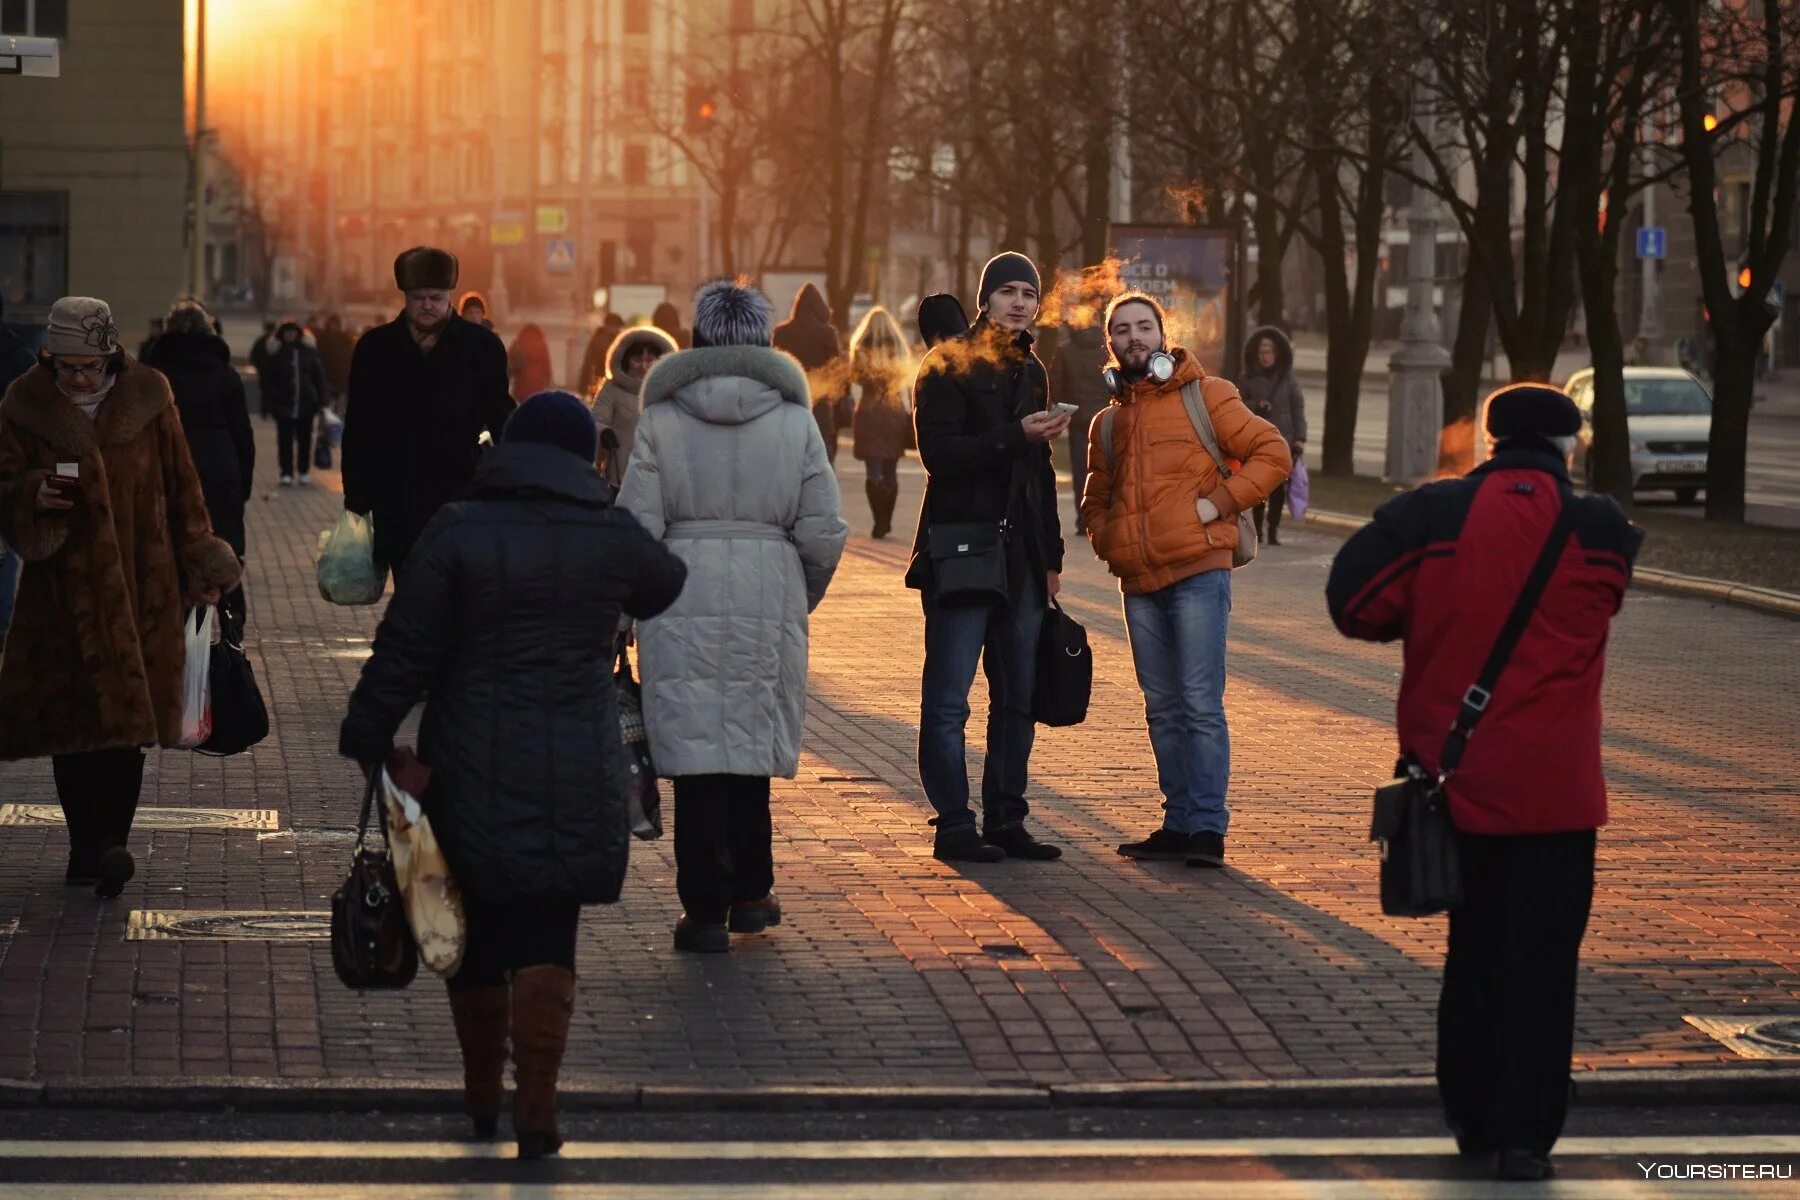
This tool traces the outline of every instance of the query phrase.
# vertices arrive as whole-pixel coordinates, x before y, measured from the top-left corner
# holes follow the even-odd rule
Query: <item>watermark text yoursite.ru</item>
[[[1794,1177],[1794,1163],[1709,1162],[1673,1163],[1639,1161],[1636,1165],[1646,1179],[1672,1180],[1788,1180]]]

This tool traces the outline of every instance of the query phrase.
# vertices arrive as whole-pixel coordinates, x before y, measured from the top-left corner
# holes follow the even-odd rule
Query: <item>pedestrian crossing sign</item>
[[[574,241],[569,239],[551,239],[546,242],[545,253],[546,257],[546,269],[552,272],[565,273],[572,272],[575,267],[576,251]]]

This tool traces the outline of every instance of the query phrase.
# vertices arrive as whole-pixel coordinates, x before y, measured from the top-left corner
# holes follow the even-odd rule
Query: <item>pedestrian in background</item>
[[[616,690],[607,669],[621,615],[652,618],[674,601],[686,574],[681,563],[620,508],[594,470],[595,428],[583,402],[567,392],[546,392],[521,404],[475,475],[472,499],[442,507],[416,543],[407,576],[380,625],[342,726],[340,752],[372,771],[389,759],[397,731],[416,703],[426,700],[419,756],[432,775],[422,800],[464,903],[468,935],[461,965],[446,982],[465,1072],[465,1106],[480,1139],[497,1132],[509,1038],[515,1069],[514,1131],[521,1159],[559,1150],[555,1090],[575,999],[575,945],[581,905],[616,901],[625,874],[629,838]]]
[[[25,344],[5,323],[4,295],[0,292],[0,396],[4,396],[11,383],[34,365],[35,357]],[[14,603],[21,562],[0,536],[0,649],[3,649]]]
[[[1086,479],[1089,432],[1094,420],[1111,402],[1112,395],[1102,374],[1110,359],[1103,328],[1097,323],[1068,327],[1062,346],[1057,349],[1050,368],[1050,396],[1055,402],[1076,404],[1077,410],[1071,420],[1067,444],[1076,514],[1076,533],[1085,534],[1085,521],[1080,512]]]
[[[458,300],[455,309],[462,319],[474,325],[490,331],[494,329],[494,323],[489,314],[489,307],[484,295],[477,291],[466,291]]]
[[[831,369],[843,355],[840,335],[831,318],[830,308],[817,287],[808,281],[796,294],[788,320],[777,326],[774,332],[774,347],[793,356],[807,372],[814,391],[812,410],[830,461],[834,464],[838,451],[839,431],[838,410],[844,384]]]
[[[678,347],[687,348],[691,347],[691,332],[683,327],[679,309],[672,302],[664,301],[659,303],[653,311],[651,324],[667,333],[676,343]]]
[[[528,397],[550,388],[553,372],[549,344],[541,328],[534,323],[526,323],[516,336],[508,351],[509,374],[512,381],[512,395]]]
[[[1567,1116],[1580,947],[1595,887],[1596,830],[1608,820],[1601,737],[1605,652],[1612,620],[1622,605],[1642,536],[1610,497],[1576,495],[1567,472],[1583,416],[1566,394],[1546,385],[1520,384],[1496,392],[1486,404],[1485,428],[1496,443],[1493,457],[1459,480],[1437,481],[1394,498],[1339,550],[1326,595],[1334,623],[1347,637],[1404,644],[1396,724],[1401,755],[1435,778],[1452,724],[1468,718],[1469,696],[1538,558],[1553,537],[1562,542],[1536,608],[1484,705],[1479,729],[1444,786],[1460,850],[1465,900],[1451,911],[1438,1023],[1437,1081],[1446,1116],[1464,1154],[1497,1156],[1500,1179],[1544,1179],[1553,1173],[1548,1157]]]
[[[596,395],[608,371],[609,353],[618,335],[625,327],[625,322],[618,314],[609,312],[603,322],[593,330],[585,347],[580,380],[579,394],[591,397]]]
[[[279,480],[282,487],[292,486],[297,480],[302,486],[310,484],[314,432],[318,412],[328,401],[330,388],[318,353],[302,325],[290,319],[282,323],[266,348],[267,369],[262,373],[266,404],[277,423]]]
[[[920,341],[927,350],[950,338],[960,336],[968,330],[969,322],[962,304],[955,296],[945,293],[938,293],[926,297],[920,302],[916,317]]]
[[[347,393],[349,376],[355,342],[350,333],[345,330],[340,316],[333,314],[326,319],[323,330],[317,334],[317,347],[329,390],[328,405],[340,411]]]
[[[157,342],[163,334],[165,326],[163,318],[152,318],[149,323],[147,336],[139,345],[137,357],[140,362],[146,361],[153,353]]]
[[[1109,302],[1104,320],[1117,398],[1116,407],[1090,429],[1088,472],[1083,508],[1090,543],[1120,583],[1133,665],[1142,691],[1164,809],[1162,825],[1141,841],[1121,844],[1118,853],[1136,859],[1185,862],[1194,867],[1223,867],[1229,820],[1230,734],[1224,703],[1231,581],[1240,512],[1264,500],[1285,478],[1291,462],[1278,429],[1252,414],[1229,381],[1207,375],[1194,354],[1168,341],[1163,308],[1144,292],[1126,292]],[[1234,472],[1213,457],[1189,412],[1189,391],[1197,391],[1221,453],[1242,465]]]
[[[638,326],[624,330],[615,337],[607,355],[607,366],[602,385],[594,397],[592,413],[598,432],[600,449],[598,462],[603,476],[615,492],[622,484],[633,448],[640,414],[640,394],[644,378],[657,361],[678,349],[674,339],[655,326]]]
[[[261,334],[253,342],[248,356],[258,381],[259,399],[259,411],[264,420],[272,419],[273,415],[267,379],[271,340],[275,335],[277,327],[275,322],[265,320]]]
[[[182,739],[186,617],[189,607],[215,603],[240,580],[238,555],[212,532],[204,497],[168,383],[161,374],[124,354],[107,303],[90,297],[63,297],[52,306],[40,361],[13,383],[0,403],[0,534],[25,563],[6,654],[0,658],[0,760],[49,757],[70,839],[65,884],[93,886],[101,897],[117,896],[136,869],[127,845],[141,790],[146,745],[177,746]]]
[[[198,300],[177,301],[165,319],[165,330],[147,364],[165,375],[172,392],[215,535],[228,543],[241,562],[246,554],[245,508],[253,488],[255,445],[242,379],[231,363],[226,343],[214,332],[212,319]],[[220,602],[221,612],[241,622],[246,613],[241,587],[226,594]]]
[[[704,285],[695,296],[694,348],[661,358],[641,386],[642,413],[619,501],[688,565],[688,585],[672,608],[641,626],[638,639],[645,725],[657,771],[673,780],[677,888],[684,912],[673,934],[677,950],[715,952],[729,950],[729,932],[757,933],[781,922],[773,884],[770,779],[797,774],[807,692],[808,616],[825,595],[847,539],[836,482],[810,411],[806,379],[795,360],[770,348],[772,315],[768,298],[741,281],[720,280]]]
[[[853,455],[866,466],[865,492],[873,517],[872,538],[884,539],[891,530],[899,493],[897,466],[904,454],[911,429],[910,390],[914,370],[904,336],[887,309],[877,306],[867,313],[851,340],[849,383],[855,394],[853,424]]]
[[[936,813],[934,855],[948,861],[994,862],[1009,855],[1042,862],[1061,857],[1060,848],[1037,840],[1026,827],[1029,758],[1035,735],[1032,701],[1039,634],[1047,607],[1059,592],[1063,547],[1049,443],[1068,429],[1068,416],[1047,411],[1047,378],[1032,350],[1034,324],[1041,298],[1038,270],[1025,255],[1010,252],[997,255],[983,267],[978,318],[972,327],[938,344],[922,361],[914,391],[916,440],[928,482],[905,585],[920,591],[925,619],[925,658],[921,682],[920,779]],[[1006,601],[963,607],[939,603],[929,532],[932,523],[1006,523]],[[971,689],[978,664],[984,667],[990,691],[980,833],[970,808],[965,739]]]
[[[405,309],[390,323],[371,329],[356,343],[341,452],[345,505],[349,512],[373,516],[375,555],[399,574],[415,539],[439,508],[468,494],[480,453],[479,436],[499,433],[512,410],[505,347],[494,333],[453,313],[449,307],[459,268],[454,255],[432,248],[415,246],[395,259],[395,284],[405,295]]]
[[[1292,462],[1300,461],[1309,435],[1303,395],[1293,373],[1293,349],[1287,336],[1274,326],[1264,326],[1249,334],[1243,352],[1244,374],[1240,384],[1241,397],[1252,413],[1273,424],[1286,440]],[[1264,503],[1258,504],[1252,514],[1259,539],[1265,539],[1269,545],[1281,545],[1277,530],[1285,511],[1289,488],[1285,477]]]

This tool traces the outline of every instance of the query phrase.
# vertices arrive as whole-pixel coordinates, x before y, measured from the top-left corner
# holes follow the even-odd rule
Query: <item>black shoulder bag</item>
[[[376,795],[381,774],[378,766],[367,781],[349,875],[336,891],[331,900],[331,946],[334,969],[344,985],[356,989],[403,989],[411,982],[418,968],[418,953],[389,851],[385,847],[387,822]],[[374,850],[365,845],[372,809],[376,813],[384,839],[384,850]]]
[[[1012,467],[1005,513],[998,521],[930,523],[927,532],[927,549],[933,565],[935,602],[944,607],[971,607],[1009,604],[1011,599],[1006,548],[1012,535],[1011,514],[1019,494],[1021,473],[1016,462]]]
[[[1433,778],[1411,754],[1401,760],[1398,777],[1376,790],[1370,839],[1380,844],[1380,896],[1383,913],[1396,916],[1428,916],[1460,906],[1464,896],[1456,831],[1450,819],[1445,786],[1458,767],[1475,728],[1491,704],[1495,685],[1524,633],[1556,567],[1573,527],[1574,498],[1565,493],[1561,512],[1474,685],[1467,690],[1441,755],[1439,773]]]
[[[211,649],[209,668],[213,721],[212,731],[207,740],[195,748],[199,753],[220,756],[239,754],[263,741],[271,731],[268,711],[257,684],[252,666],[244,650],[245,621],[241,616],[220,611],[220,640]]]

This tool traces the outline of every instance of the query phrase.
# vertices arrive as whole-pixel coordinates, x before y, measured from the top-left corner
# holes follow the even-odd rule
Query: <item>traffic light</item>
[[[689,135],[700,136],[709,133],[715,125],[719,107],[716,95],[711,88],[704,85],[690,84],[686,92],[686,131]]]

